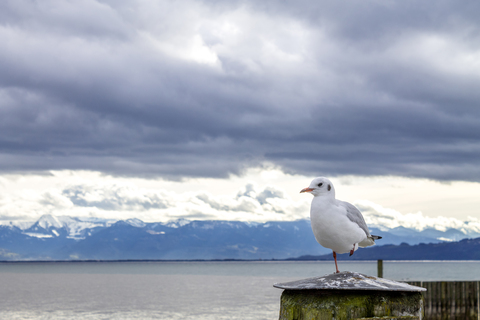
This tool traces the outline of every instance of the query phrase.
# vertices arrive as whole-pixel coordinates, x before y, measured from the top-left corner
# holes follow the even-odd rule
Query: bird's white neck
[[[330,199],[335,200],[335,192],[333,189],[327,193],[314,194],[314,199]]]

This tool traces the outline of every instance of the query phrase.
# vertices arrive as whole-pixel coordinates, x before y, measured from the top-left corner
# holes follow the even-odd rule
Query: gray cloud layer
[[[441,179],[480,180],[480,42],[479,3],[467,0],[460,5],[453,1],[361,1],[336,2],[330,1],[260,2],[238,1],[86,1],[76,2],[15,0],[0,3],[0,166],[4,171],[62,169],[91,169],[117,174],[170,177],[197,176],[220,177],[268,162],[281,166],[285,171],[315,175],[353,174],[382,175],[393,174]]]

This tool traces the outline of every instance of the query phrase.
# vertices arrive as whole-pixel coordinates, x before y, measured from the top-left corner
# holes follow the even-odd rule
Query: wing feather
[[[340,201],[342,205],[346,208],[347,214],[347,218],[351,221],[355,223],[363,230],[364,230],[367,237],[371,237],[368,227],[360,211],[353,205],[347,202],[341,201]]]

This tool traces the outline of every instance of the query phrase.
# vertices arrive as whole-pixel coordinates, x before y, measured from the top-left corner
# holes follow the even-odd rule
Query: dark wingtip
[[[381,238],[383,237],[379,236],[372,235],[372,237],[374,240],[383,239]]]

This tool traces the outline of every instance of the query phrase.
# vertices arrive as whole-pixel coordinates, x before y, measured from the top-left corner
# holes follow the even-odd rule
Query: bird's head
[[[312,194],[314,196],[331,196],[335,197],[335,190],[333,185],[331,181],[328,179],[324,177],[318,177],[314,179],[313,179],[309,186],[309,187],[303,189],[299,192],[302,193],[307,192]]]

